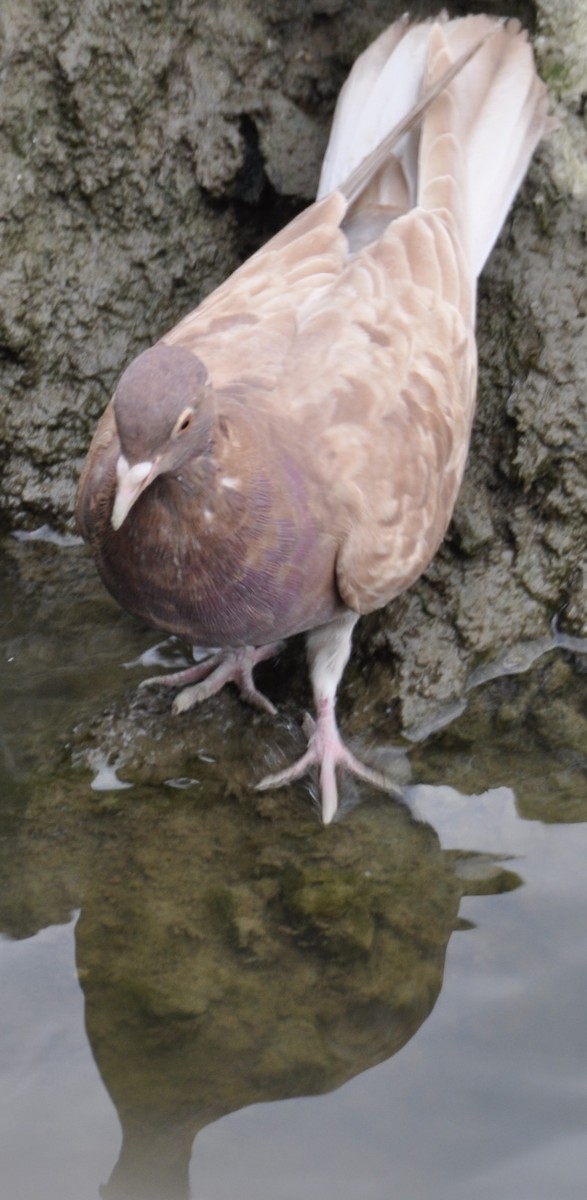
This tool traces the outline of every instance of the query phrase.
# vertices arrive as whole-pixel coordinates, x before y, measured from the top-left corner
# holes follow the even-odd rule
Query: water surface
[[[288,658],[267,679],[282,713],[277,723],[246,710],[230,692],[177,722],[169,716],[169,697],[135,690],[146,670],[136,663],[159,639],[118,610],[101,589],[82,548],[14,542],[0,560],[2,688],[0,699],[0,978],[0,1154],[6,1200],[189,1200],[293,1200],[323,1197],[408,1200],[573,1199],[584,1195],[587,1172],[587,1038],[584,1015],[587,986],[587,678],[585,656],[559,647],[532,660],[528,671],[477,686],[457,722],[408,751],[413,776],[404,806],[362,788],[339,823],[324,831],[305,787],[263,797],[249,783],[300,746],[299,715],[305,696],[303,675]],[[355,741],[372,717],[374,740],[392,742],[365,676],[364,707],[353,712],[342,694],[343,724]]]

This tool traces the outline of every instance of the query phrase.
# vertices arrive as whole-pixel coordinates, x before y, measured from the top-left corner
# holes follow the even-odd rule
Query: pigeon
[[[338,812],[337,770],[393,791],[393,780],[356,758],[339,733],[334,705],[358,618],[387,604],[423,574],[445,536],[465,467],[476,398],[475,285],[541,137],[552,124],[526,32],[517,21],[478,15],[455,19],[443,15],[425,22],[396,21],[358,58],[339,96],[316,200],[168,333],[127,366],[96,429],[80,479],[76,504],[77,525],[94,556],[102,580],[119,604],[149,624],[211,650],[207,660],[157,680],[179,690],[172,709],[181,714],[231,681],[246,700],[270,713],[276,710],[254,683],[253,669],[296,634],[304,633],[316,715],[303,723],[308,747],[294,764],[262,780],[258,788],[277,788],[318,769],[322,818],[327,825]]]

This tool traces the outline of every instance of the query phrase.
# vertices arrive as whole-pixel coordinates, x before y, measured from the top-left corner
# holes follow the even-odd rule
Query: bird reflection
[[[403,807],[384,802],[359,810],[324,839],[315,823],[300,823],[298,814],[282,822],[263,821],[247,805],[235,820],[234,804],[215,803],[208,808],[149,798],[121,808],[117,815],[115,840],[106,839],[94,863],[94,880],[77,926],[77,961],[86,1003],[87,1031],[99,1070],[118,1112],[124,1133],[120,1158],[101,1194],[108,1200],[188,1200],[188,1174],[193,1138],[202,1127],[249,1104],[328,1092],[359,1073],[394,1055],[416,1032],[431,1011],[441,987],[446,947],[455,924],[463,886],[429,826],[415,824]]]

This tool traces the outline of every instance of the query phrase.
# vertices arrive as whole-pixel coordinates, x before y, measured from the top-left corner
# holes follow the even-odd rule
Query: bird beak
[[[120,528],[138,497],[153,480],[159,472],[159,456],[153,461],[146,461],[130,466],[124,455],[120,455],[117,462],[116,471],[118,482],[111,517],[111,525],[116,531]]]

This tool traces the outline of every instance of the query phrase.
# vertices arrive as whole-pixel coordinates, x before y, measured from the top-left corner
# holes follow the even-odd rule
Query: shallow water
[[[282,714],[277,723],[248,712],[230,692],[177,722],[169,716],[169,697],[135,690],[145,671],[138,662],[159,639],[117,610],[101,589],[82,548],[11,542],[0,559],[0,648],[3,664],[0,704],[0,978],[0,1157],[5,1200],[189,1200],[293,1200],[333,1196],[340,1200],[491,1200],[572,1200],[584,1195],[587,1172],[587,1037],[584,1014],[587,985],[587,659],[560,647],[535,659],[525,674],[489,680],[475,689],[461,717],[435,737],[408,750],[413,778],[403,806],[363,788],[338,825],[323,830],[304,786],[268,797],[252,793],[249,782],[300,745],[298,716],[305,697],[303,676],[290,659],[266,675]],[[355,743],[369,724],[378,743],[390,740],[365,673],[360,712],[341,697],[342,722]]]

